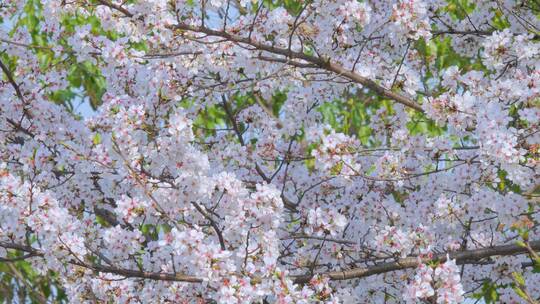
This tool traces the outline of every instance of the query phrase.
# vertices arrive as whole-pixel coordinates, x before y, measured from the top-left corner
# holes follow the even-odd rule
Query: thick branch
[[[346,280],[365,277],[383,273],[417,267],[420,261],[423,263],[434,261],[446,262],[447,258],[447,254],[443,253],[435,256],[431,259],[426,258],[422,259],[418,257],[412,257],[400,259],[394,262],[390,262],[371,266],[356,268],[348,270],[319,273],[319,275],[327,276],[334,280]],[[455,259],[457,264],[469,264],[487,258],[494,256],[507,256],[528,253],[528,248],[514,244],[512,245],[503,245],[486,248],[448,253],[449,259]],[[294,277],[294,283],[305,283],[309,282],[313,275],[309,274]],[[538,251],[540,248],[540,241],[533,241],[529,243],[531,249]]]
[[[210,36],[219,37],[223,38],[231,42],[246,44],[260,50],[287,57],[293,59],[300,59],[312,64],[322,69],[332,72],[370,89],[379,95],[386,97],[420,112],[424,112],[421,106],[413,100],[405,96],[393,92],[381,86],[374,81],[353,72],[339,64],[333,62],[328,58],[317,57],[298,52],[293,51],[288,48],[279,48],[252,40],[251,36],[245,37],[221,31],[214,30],[204,26],[196,26],[183,23],[172,26],[172,29],[203,33]],[[98,0],[101,4],[118,11],[129,17],[133,17],[133,14],[123,7],[116,5],[106,0]]]
[[[171,273],[161,273],[141,271],[102,265],[82,263],[81,261],[75,259],[68,262],[70,264],[79,266],[103,273],[109,273],[131,278],[139,278],[166,281],[174,281],[196,283],[200,283],[204,281],[197,277],[188,275]],[[42,251],[36,249],[30,246],[12,243],[0,242],[0,247],[8,249],[13,249],[29,253],[28,257],[41,257],[44,255]]]
[[[540,251],[540,240],[528,242],[529,247],[524,247],[517,244],[496,246],[487,248],[478,249],[440,254],[435,256],[431,259],[426,258],[412,257],[400,259],[394,262],[383,263],[376,265],[340,271],[336,271],[296,276],[291,277],[295,283],[300,284],[309,282],[314,275],[328,276],[332,280],[345,280],[361,278],[384,273],[416,267],[421,263],[427,263],[431,261],[445,262],[448,258],[455,259],[457,264],[474,264],[484,259],[494,256],[508,256],[522,254],[527,254],[531,250]],[[150,272],[120,268],[109,266],[82,263],[77,260],[72,260],[68,263],[93,270],[98,272],[116,274],[125,277],[167,281],[175,281],[195,283],[202,283],[203,279],[193,276],[183,274]],[[41,251],[29,246],[12,243],[0,242],[0,247],[18,250],[32,254],[31,256],[44,256]]]
[[[333,62],[329,59],[325,59],[290,50],[286,48],[282,48],[276,47],[255,41],[249,38],[220,31],[213,30],[209,28],[201,26],[194,26],[186,24],[178,24],[172,28],[176,29],[201,33],[211,36],[220,37],[232,42],[246,44],[251,46],[259,50],[265,51],[291,58],[304,60],[328,71],[338,74],[342,77],[347,78],[372,90],[379,95],[386,97],[418,111],[423,112],[421,106],[413,100],[405,96],[393,92],[381,86],[372,80],[359,75],[345,68],[339,64]]]

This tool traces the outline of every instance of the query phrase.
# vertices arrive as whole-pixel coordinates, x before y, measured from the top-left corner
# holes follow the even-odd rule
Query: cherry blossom
[[[358,0],[268,1],[257,0],[7,1],[0,5],[0,263],[25,268],[25,284],[47,282],[51,294],[28,293],[29,301],[55,302],[60,294],[73,303],[461,303],[477,298],[504,303],[536,302],[540,295],[538,283],[540,146],[540,49],[538,8],[531,1]],[[19,278],[6,282],[0,268],[0,285],[14,291]]]

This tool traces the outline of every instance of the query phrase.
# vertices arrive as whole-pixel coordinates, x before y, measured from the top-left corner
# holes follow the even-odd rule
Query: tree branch
[[[118,11],[122,13],[126,16],[128,17],[132,17],[134,16],[130,11],[119,5],[117,5],[107,0],[98,0],[99,3],[110,8]]]
[[[87,264],[75,259],[67,262],[70,264],[79,266],[103,273],[109,273],[119,275],[128,278],[139,278],[166,281],[174,281],[195,283],[199,283],[203,282],[203,279],[193,276],[183,274],[150,272],[135,270],[121,268],[96,264]],[[41,251],[30,246],[23,245],[14,243],[0,242],[0,247],[8,249],[13,249],[29,253],[33,256],[43,257],[44,253]]]
[[[445,253],[437,255],[430,259],[428,258],[411,257],[399,259],[394,262],[383,263],[378,265],[356,268],[348,270],[319,273],[319,275],[327,276],[333,280],[346,280],[365,277],[383,273],[417,267],[421,263],[426,263],[432,261],[438,261],[443,262],[447,261],[447,257],[456,260],[456,264],[460,265],[472,263],[480,260],[494,256],[507,256],[528,253],[528,248],[518,245],[504,245],[478,249]],[[312,274],[293,276],[294,283],[306,283],[310,281],[313,276]],[[540,250],[540,240],[530,242],[530,248],[534,250]]]
[[[339,64],[333,62],[328,58],[324,58],[308,55],[303,53],[290,50],[290,48],[282,48],[276,47],[255,41],[251,39],[251,35],[244,37],[222,31],[213,30],[204,26],[195,26],[183,23],[169,27],[172,29],[203,33],[209,36],[220,37],[232,42],[246,44],[251,46],[257,49],[284,56],[293,59],[300,59],[315,65],[322,69],[332,72],[370,89],[379,95],[393,100],[415,110],[423,113],[424,111],[420,105],[410,98],[394,92],[381,86],[374,81],[353,72]],[[126,9],[112,3],[107,0],[98,0],[101,4],[118,11],[129,17],[135,16]]]
[[[12,75],[7,66],[5,66],[3,62],[0,59],[0,67],[6,76],[9,82],[14,89],[18,98],[24,103],[26,103],[25,99],[21,91],[19,86],[15,81]]]
[[[211,36],[220,37],[232,42],[246,44],[260,50],[295,59],[300,59],[313,64],[321,68],[332,72],[370,89],[380,95],[388,98],[420,112],[424,112],[421,106],[413,100],[405,96],[393,92],[381,86],[374,81],[353,72],[345,68],[339,64],[333,62],[329,59],[325,59],[290,50],[286,48],[280,48],[257,42],[249,38],[220,31],[213,30],[209,28],[200,26],[194,26],[187,24],[178,24],[172,27],[174,29],[202,33]]]
[[[447,258],[454,259],[458,265],[469,264],[474,264],[480,260],[496,256],[508,256],[522,254],[527,254],[531,250],[540,251],[540,240],[529,242],[529,248],[514,244],[496,246],[485,248],[439,254],[430,259],[428,258],[411,257],[399,259],[394,262],[389,262],[371,266],[355,268],[348,270],[327,272],[293,276],[291,277],[295,283],[300,284],[309,282],[313,276],[320,275],[329,277],[332,280],[345,280],[361,278],[389,272],[417,267],[421,263],[427,263],[431,261],[446,262]],[[98,272],[115,274],[129,278],[139,278],[155,280],[197,283],[203,282],[202,278],[183,274],[150,272],[120,268],[117,267],[83,263],[77,260],[72,260],[67,263],[90,269]],[[14,243],[0,242],[0,247],[18,250],[32,254],[32,256],[44,256],[41,251],[30,246],[23,245]]]

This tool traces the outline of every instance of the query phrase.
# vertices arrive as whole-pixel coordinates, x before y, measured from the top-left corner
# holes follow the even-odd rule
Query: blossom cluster
[[[404,297],[407,303],[416,303],[418,299],[427,299],[431,297],[435,297],[435,303],[442,304],[451,304],[462,303],[464,299],[463,295],[464,291],[460,281],[459,269],[454,260],[450,260],[440,265],[439,265],[434,269],[423,264],[418,268],[413,281],[411,285],[408,286]]]
[[[532,299],[540,297],[531,251],[540,250],[540,205],[537,198],[540,175],[540,52],[538,12],[519,1],[355,0],[271,1],[186,0],[114,1],[7,0],[0,3],[0,256],[3,260],[22,259],[42,277],[54,271],[59,285],[72,303],[403,303],[460,303],[485,286],[493,287],[500,302],[517,303],[515,272],[524,278],[523,288]],[[78,111],[77,104],[90,105],[94,110]],[[516,246],[519,240],[533,247]]]

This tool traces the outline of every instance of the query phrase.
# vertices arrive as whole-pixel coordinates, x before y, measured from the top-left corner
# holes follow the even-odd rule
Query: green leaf
[[[93,137],[93,144],[96,145],[97,145],[101,143],[101,135],[99,133],[95,133]]]
[[[498,294],[496,285],[493,282],[489,281],[485,281],[482,287],[481,293],[479,294],[481,298],[483,298],[486,303],[486,304],[495,303],[497,302],[498,298]]]
[[[522,241],[518,240],[517,242],[516,240],[516,245],[518,245],[518,246],[526,248],[528,246]]]
[[[513,272],[512,275],[514,279],[519,285],[523,286],[525,285],[525,281],[523,277],[520,273],[516,272]]]
[[[518,287],[513,287],[513,289],[519,297],[523,298],[523,299],[527,300],[528,298],[527,294],[520,288]]]

